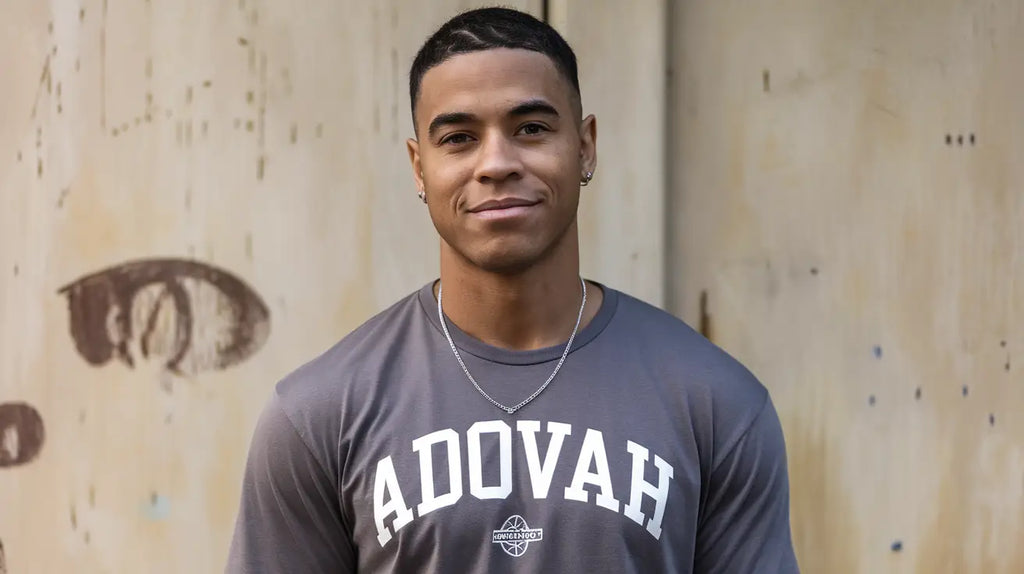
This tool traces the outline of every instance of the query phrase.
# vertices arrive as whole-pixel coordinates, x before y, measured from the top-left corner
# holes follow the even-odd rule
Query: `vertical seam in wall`
[[[664,310],[684,316],[677,306],[677,296],[674,289],[676,285],[675,275],[676,271],[674,236],[672,223],[675,213],[673,165],[676,151],[674,143],[675,121],[673,99],[674,73],[674,35],[676,2],[669,0],[662,0],[662,6],[665,26],[664,46],[665,54],[663,80],[664,97],[662,147],[663,158],[662,165],[663,173],[662,188],[662,285]]]
[[[547,23],[550,23],[549,14],[550,16],[549,5],[549,0],[541,0],[541,20]]]

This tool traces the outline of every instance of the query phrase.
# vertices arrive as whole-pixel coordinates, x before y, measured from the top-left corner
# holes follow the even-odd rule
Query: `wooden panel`
[[[0,195],[0,539],[8,572],[216,572],[223,566],[237,504],[242,466],[254,420],[275,380],[437,272],[437,241],[409,171],[404,139],[412,134],[407,93],[407,68],[424,37],[455,11],[476,3],[451,0],[374,2],[307,0],[298,10],[293,2],[248,0],[16,1],[0,2]],[[512,2],[539,13],[539,0]]]
[[[1024,66],[1024,4],[1014,0],[793,1],[782,3],[725,2],[682,1],[673,10],[672,148],[670,308],[707,329],[712,339],[741,358],[773,391],[787,432],[792,478],[794,532],[802,567],[808,572],[1024,573],[1024,376],[1024,163]]]
[[[549,4],[549,22],[565,36],[577,55],[584,114],[593,113],[597,119],[598,163],[593,182],[583,189],[579,217],[582,272],[588,276],[659,306],[664,304],[664,217],[665,173],[666,3],[662,0],[645,0],[627,3],[610,0],[552,0]]]

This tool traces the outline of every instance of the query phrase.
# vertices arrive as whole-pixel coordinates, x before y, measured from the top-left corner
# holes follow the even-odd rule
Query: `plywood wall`
[[[437,242],[409,172],[404,142],[411,133],[406,75],[416,48],[435,26],[472,2],[201,0],[15,0],[0,3],[0,314],[0,566],[10,574],[61,572],[217,572],[223,567],[238,499],[241,471],[253,422],[274,381],[361,322],[436,274]],[[540,2],[525,0],[511,3],[538,12]]]
[[[1024,573],[1024,208],[1024,4],[1016,0],[796,1],[777,3],[679,1],[673,9],[671,107],[672,121],[669,268],[669,305],[747,363],[773,391],[787,433],[792,481],[794,536],[806,573]]]
[[[581,269],[586,275],[656,305],[664,305],[665,206],[665,142],[669,130],[666,123],[667,3],[663,0],[620,1],[614,0],[553,0],[548,3],[549,22],[564,35],[577,54],[584,114],[594,114],[597,119],[598,160],[593,181],[583,191],[580,214]]]
[[[788,434],[796,548],[805,572],[1024,572],[1024,377],[1024,259],[1023,104],[1024,8],[1014,0],[797,1],[784,3],[550,0],[546,13],[578,50],[585,112],[598,115],[598,170],[580,205],[584,273],[674,311],[745,362],[771,388]],[[410,178],[403,141],[411,134],[405,73],[417,46],[436,25],[475,1],[359,1],[193,0],[12,1],[0,9],[0,321],[0,572],[217,572],[222,565],[236,508],[241,468],[255,416],[276,379],[436,273],[436,237]],[[541,15],[541,0],[512,2]]]

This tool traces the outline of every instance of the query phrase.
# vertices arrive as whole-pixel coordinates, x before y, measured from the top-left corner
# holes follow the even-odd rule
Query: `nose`
[[[486,135],[478,148],[478,154],[475,178],[482,183],[497,183],[507,179],[521,177],[523,168],[519,151],[514,142],[504,134],[492,131]]]

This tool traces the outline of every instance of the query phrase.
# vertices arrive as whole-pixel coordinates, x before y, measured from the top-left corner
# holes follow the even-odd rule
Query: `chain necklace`
[[[582,300],[575,326],[559,361],[554,370],[545,382],[531,395],[515,406],[505,406],[494,399],[483,390],[468,370],[447,328],[442,309],[442,292],[443,286],[439,285],[437,300],[438,300],[438,314],[443,331],[454,354],[464,373],[479,393],[492,404],[511,415],[537,397],[552,381],[560,369],[568,354],[579,327],[586,301],[586,285],[584,280],[580,278],[582,289]]]

